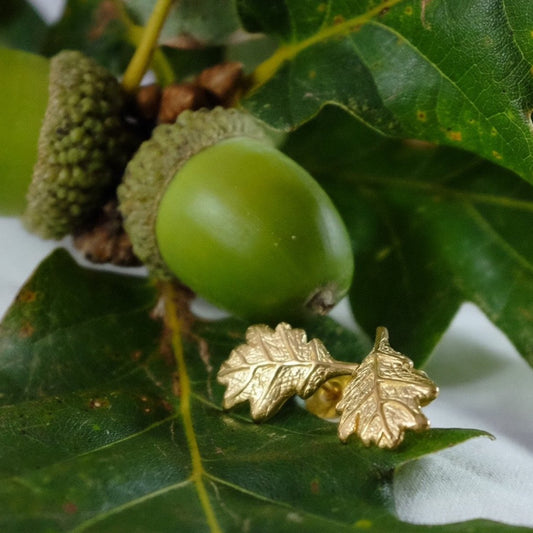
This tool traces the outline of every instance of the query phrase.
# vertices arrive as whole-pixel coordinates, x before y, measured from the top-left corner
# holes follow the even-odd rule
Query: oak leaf
[[[429,422],[419,408],[435,399],[438,393],[438,387],[422,371],[414,369],[410,359],[390,347],[386,328],[378,328],[374,348],[361,364],[350,383],[346,386],[342,399],[337,405],[337,409],[341,414],[338,430],[339,438],[344,442],[355,432],[366,446],[373,442],[383,448],[394,448],[402,442],[406,429],[423,430],[429,426]]]
[[[254,325],[247,329],[246,336],[246,343],[235,348],[219,370],[217,378],[220,383],[227,386],[224,398],[224,408],[228,409],[241,402],[250,401],[252,419],[263,420],[275,414],[288,399],[296,394],[305,399],[315,392],[327,379],[339,375],[352,373],[358,365],[336,362],[319,339],[313,339],[308,342],[305,331],[301,329],[293,329],[287,323],[279,323],[274,331],[266,325]]]

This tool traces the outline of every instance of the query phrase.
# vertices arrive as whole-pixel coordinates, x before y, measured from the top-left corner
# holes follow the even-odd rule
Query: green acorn
[[[2,80],[0,84],[0,99],[3,103],[0,124],[0,215],[21,215],[26,204],[25,197],[31,178],[34,164],[37,159],[37,147],[40,127],[45,113],[48,99],[49,60],[43,57],[20,51],[0,48],[0,72]]]
[[[120,86],[113,75],[93,60],[76,51],[63,51],[49,61],[26,53],[2,50],[0,56],[10,61],[13,68],[8,75],[19,79],[21,95],[12,95],[11,103],[17,103],[19,117],[12,121],[23,125],[24,130],[16,132],[6,144],[14,147],[15,155],[8,149],[0,159],[3,172],[11,173],[5,179],[15,183],[12,196],[20,206],[20,192],[27,188],[26,207],[23,219],[30,230],[46,238],[60,238],[83,224],[114,190],[134,146],[133,137],[124,120],[124,100]],[[23,162],[19,168],[4,168],[8,160]],[[31,104],[36,96],[39,105]],[[31,168],[31,184],[27,185]],[[31,89],[32,99],[26,94]],[[39,69],[33,69],[38,63]]]
[[[217,108],[213,110],[185,111],[173,125],[161,125],[154,130],[152,138],[143,144],[127,166],[123,183],[118,190],[121,211],[136,254],[157,278],[177,278],[207,300],[243,318],[266,321],[300,317],[308,311],[325,313],[348,292],[353,272],[353,257],[348,233],[339,215],[328,196],[305,170],[274,147],[263,127],[249,115],[234,109]]]

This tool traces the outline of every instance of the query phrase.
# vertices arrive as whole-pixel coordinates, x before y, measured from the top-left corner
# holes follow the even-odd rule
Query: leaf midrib
[[[316,44],[336,36],[349,34],[373,18],[385,9],[390,8],[404,0],[384,0],[376,7],[362,14],[351,18],[341,23],[328,26],[322,25],[321,29],[311,36],[301,41],[280,46],[270,57],[258,66],[252,76],[252,84],[249,93],[250,94],[269,81],[281,67],[283,63],[292,59],[304,50]]]
[[[165,315],[167,326],[170,330],[172,349],[179,374],[180,392],[178,409],[181,414],[182,422],[191,460],[192,471],[191,478],[194,482],[197,495],[205,516],[207,524],[211,533],[222,533],[222,529],[219,524],[204,483],[205,471],[201,454],[194,427],[191,404],[193,392],[191,381],[189,375],[182,342],[181,331],[180,313],[176,301],[175,289],[169,284],[164,288],[165,306]]]

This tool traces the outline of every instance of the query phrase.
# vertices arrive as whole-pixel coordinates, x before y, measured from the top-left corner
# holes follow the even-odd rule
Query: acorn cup
[[[277,149],[263,127],[251,116],[235,109],[184,111],[174,124],[158,126],[128,164],[122,184],[118,188],[119,206],[136,255],[146,264],[154,277],[162,279],[176,278],[210,302],[240,317],[257,321],[269,321],[300,318],[310,312],[325,314],[348,292],[353,273],[353,257],[349,236],[340,216],[329,198],[314,179],[299,165]]]
[[[0,207],[4,214],[22,214],[27,228],[45,238],[60,238],[84,224],[114,191],[128,160],[136,146],[135,136],[124,118],[125,100],[119,84],[113,75],[93,60],[76,51],[62,51],[50,60],[20,51],[0,49],[0,60],[5,76],[0,92],[8,108],[6,117],[2,120],[0,168],[3,192]]]

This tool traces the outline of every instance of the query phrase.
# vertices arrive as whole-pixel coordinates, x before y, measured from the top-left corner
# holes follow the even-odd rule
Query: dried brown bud
[[[220,104],[225,105],[231,102],[243,79],[243,65],[239,62],[222,63],[206,69],[201,72],[197,79],[197,84],[211,93],[218,99]]]
[[[185,110],[196,110],[202,107],[211,107],[211,103],[207,91],[203,88],[191,83],[185,83],[181,84],[173,84],[168,86],[163,89],[158,117],[158,123],[174,123],[177,117]]]
[[[148,121],[152,121],[156,119],[158,115],[161,98],[161,87],[157,84],[152,84],[141,87],[137,92],[136,97],[136,103],[138,111],[141,117]]]
[[[141,264],[139,260],[133,252],[131,241],[122,226],[122,218],[117,208],[117,202],[114,200],[107,203],[102,209],[95,221],[89,226],[79,230],[74,236],[73,245],[90,261],[94,263],[110,263],[123,266],[137,266]]]

